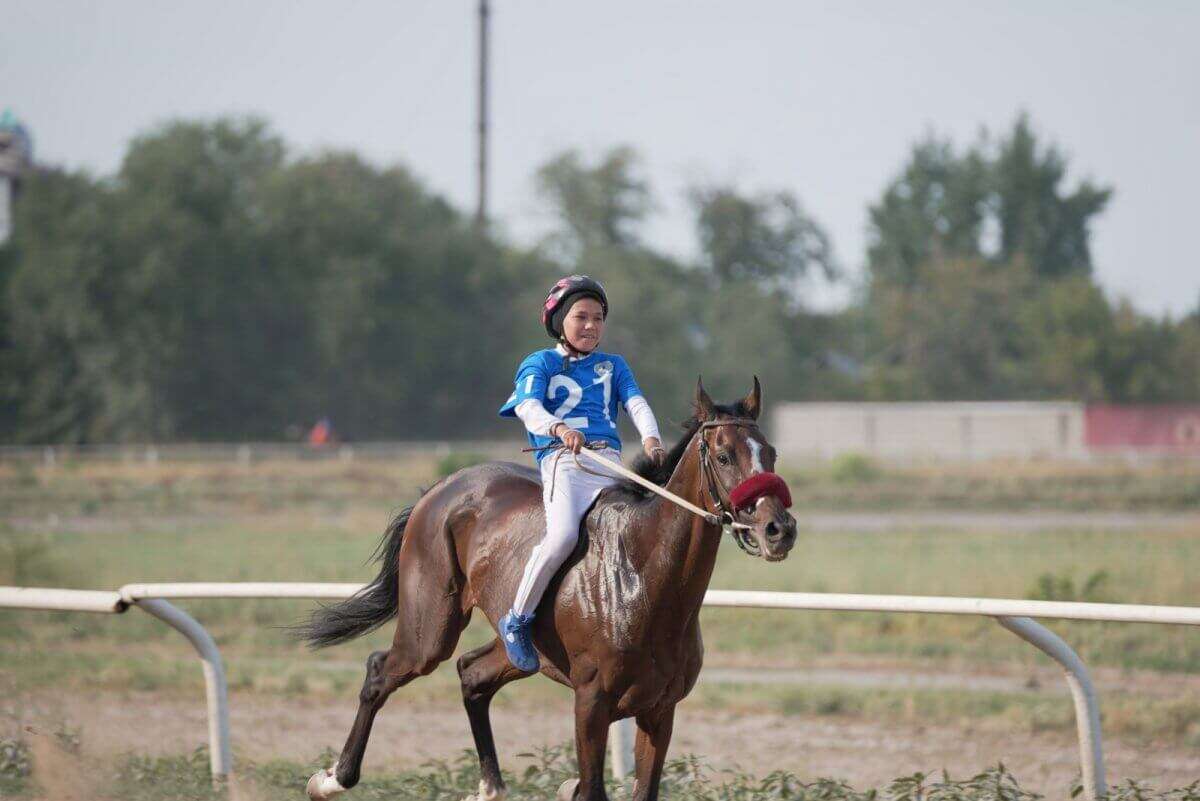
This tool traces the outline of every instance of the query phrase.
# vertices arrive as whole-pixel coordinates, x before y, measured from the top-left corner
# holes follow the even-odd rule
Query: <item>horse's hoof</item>
[[[577,789],[579,784],[579,779],[570,779],[562,783],[559,788],[556,795],[556,801],[573,801]]]
[[[333,767],[316,773],[308,780],[306,791],[310,801],[326,801],[344,790],[336,778]]]
[[[461,801],[503,801],[507,795],[507,789],[504,785],[497,788],[489,785],[482,779],[479,783],[477,793],[464,797]]]

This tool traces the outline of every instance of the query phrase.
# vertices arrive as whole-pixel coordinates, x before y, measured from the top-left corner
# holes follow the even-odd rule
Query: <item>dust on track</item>
[[[877,786],[900,775],[947,768],[953,776],[966,776],[1002,761],[1026,788],[1053,798],[1065,797],[1078,769],[1078,746],[1072,732],[1006,730],[1003,721],[977,726],[966,720],[951,725],[889,724],[858,720],[712,710],[684,703],[678,709],[671,753],[700,755],[715,769],[735,767],[759,775],[781,768],[807,778],[827,776],[845,780],[858,787]],[[185,753],[207,742],[206,712],[202,700],[161,693],[97,692],[67,695],[36,694],[22,699],[20,717],[27,721],[63,721],[80,730],[85,754],[106,759],[124,753],[156,755]],[[232,739],[237,758],[309,760],[326,747],[340,748],[355,713],[356,697],[288,697],[232,692],[230,706]],[[418,685],[396,694],[377,718],[364,772],[413,768],[429,760],[452,758],[473,746],[465,714],[458,705],[424,695]],[[519,752],[572,739],[572,700],[565,690],[561,696],[532,706],[498,699],[493,706],[493,722],[503,767],[515,769]],[[1181,743],[1141,742],[1108,738],[1105,743],[1109,782],[1129,777],[1147,781],[1160,788],[1184,786],[1200,776],[1200,754]],[[306,778],[297,775],[297,788]]]

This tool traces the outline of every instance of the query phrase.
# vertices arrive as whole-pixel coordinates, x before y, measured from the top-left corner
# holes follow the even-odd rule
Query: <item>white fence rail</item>
[[[1030,618],[1034,617],[1096,621],[1171,624],[1200,626],[1200,608],[999,599],[709,590],[703,604],[712,607],[800,610],[919,613],[989,616],[1057,661],[1062,667],[1074,701],[1084,794],[1087,799],[1102,798],[1106,790],[1098,704],[1090,678],[1082,661],[1064,641]],[[207,691],[211,769],[215,780],[225,778],[231,770],[226,684],[221,658],[211,637],[197,621],[169,603],[168,599],[269,598],[343,599],[361,588],[361,584],[301,583],[180,583],[172,584],[128,584],[113,592],[15,587],[0,587],[0,607],[119,614],[133,604],[182,632],[202,658]],[[627,720],[614,727],[613,766],[616,775],[626,775],[632,768],[632,731]]]

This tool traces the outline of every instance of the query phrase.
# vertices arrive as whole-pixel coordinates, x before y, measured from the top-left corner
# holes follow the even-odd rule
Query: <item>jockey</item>
[[[560,279],[550,290],[542,311],[542,323],[557,346],[534,352],[524,359],[516,371],[516,388],[499,412],[501,416],[521,418],[541,471],[547,534],[532,550],[509,613],[498,623],[510,662],[521,671],[538,671],[539,660],[530,638],[530,623],[547,584],[576,547],[581,519],[601,490],[619,481],[616,476],[601,476],[580,470],[574,458],[558,458],[551,446],[557,442],[576,455],[586,442],[604,442],[598,454],[619,462],[621,445],[616,424],[619,403],[625,407],[641,437],[645,454],[659,464],[665,456],[655,418],[626,361],[619,355],[598,351],[609,309],[606,293],[598,282],[582,274]]]

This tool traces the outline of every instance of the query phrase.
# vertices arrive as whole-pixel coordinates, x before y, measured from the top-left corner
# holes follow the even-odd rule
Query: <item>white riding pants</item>
[[[547,527],[546,535],[538,545],[533,548],[518,587],[513,606],[515,612],[525,616],[534,612],[547,586],[559,568],[572,553],[577,543],[580,524],[583,516],[601,490],[618,482],[618,476],[598,476],[585,472],[578,467],[575,456],[568,451],[559,457],[557,453],[549,453],[540,463],[543,488],[543,502]],[[609,447],[596,452],[609,460],[620,462],[620,453]],[[577,458],[591,470],[604,473],[604,468],[582,455]]]

